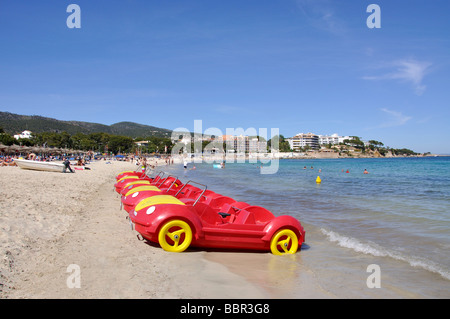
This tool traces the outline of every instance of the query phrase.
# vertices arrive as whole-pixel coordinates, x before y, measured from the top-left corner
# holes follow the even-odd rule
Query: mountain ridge
[[[6,133],[13,135],[19,134],[26,129],[34,133],[51,132],[66,132],[70,134],[82,133],[86,134],[102,132],[114,135],[120,135],[127,136],[132,138],[154,136],[159,137],[170,137],[172,132],[171,130],[149,125],[126,121],[116,123],[109,125],[84,121],[65,121],[39,115],[22,115],[9,112],[0,111],[0,125]]]

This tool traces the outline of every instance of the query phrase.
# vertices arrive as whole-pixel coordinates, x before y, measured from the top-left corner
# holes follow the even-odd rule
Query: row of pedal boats
[[[276,216],[266,209],[260,206],[255,206],[209,190],[207,186],[190,180],[184,183],[176,177],[160,171],[152,177],[145,172],[135,171],[125,171],[117,175],[114,189],[121,197],[121,208],[125,210],[132,229],[139,233],[144,239],[160,245],[165,251],[174,252],[181,252],[191,247],[215,249],[223,249],[261,251],[269,251],[276,255],[295,254],[301,247],[305,239],[305,230],[297,219],[289,215]]]

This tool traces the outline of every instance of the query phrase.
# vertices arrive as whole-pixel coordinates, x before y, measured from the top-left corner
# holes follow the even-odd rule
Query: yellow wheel
[[[292,230],[288,229],[281,229],[275,233],[271,240],[270,247],[271,251],[274,255],[295,254],[298,248],[298,238],[296,234]]]
[[[192,239],[192,232],[190,226],[185,222],[181,220],[173,220],[164,224],[160,230],[158,236],[158,240],[160,245],[165,251],[174,252],[181,252],[187,249],[191,243]]]

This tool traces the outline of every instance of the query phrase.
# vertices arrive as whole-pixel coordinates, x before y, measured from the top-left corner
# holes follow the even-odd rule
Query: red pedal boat
[[[172,252],[182,252],[191,246],[198,247],[271,251],[275,255],[295,254],[305,240],[305,232],[299,221],[291,216],[285,215],[276,217],[269,211],[263,207],[253,206],[243,202],[236,202],[231,198],[206,190],[206,185],[196,184],[204,186],[203,190],[191,185],[196,182],[189,181],[180,188],[174,196],[161,192],[141,200],[134,208],[129,211],[129,220],[134,229],[146,239],[152,242],[159,243],[164,250]]]

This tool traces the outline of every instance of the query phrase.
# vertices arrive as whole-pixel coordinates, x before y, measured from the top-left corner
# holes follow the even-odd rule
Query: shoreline
[[[172,157],[174,164],[178,164],[183,163],[184,160],[188,160],[188,162],[199,163],[209,163],[226,161],[224,163],[240,163],[264,161],[279,160],[303,160],[326,159],[387,159],[424,158],[435,158],[450,157],[450,155],[434,155],[389,156],[328,156],[324,155],[320,156],[309,155],[292,155],[292,153],[281,153],[273,154],[269,153],[251,156],[247,154],[244,156],[237,156],[228,154],[226,155],[200,155],[192,153],[191,156],[185,155],[177,155]],[[158,158],[153,158],[154,160]]]

